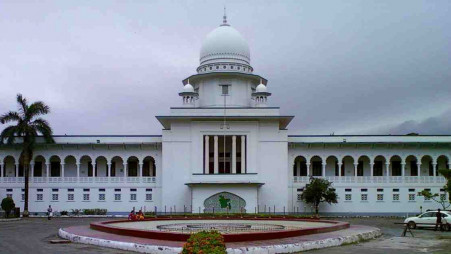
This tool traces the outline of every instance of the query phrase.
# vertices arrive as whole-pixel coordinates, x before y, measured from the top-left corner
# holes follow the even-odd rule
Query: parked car
[[[407,224],[411,229],[420,228],[428,228],[435,227],[436,219],[436,215],[437,211],[428,211],[424,213],[415,217],[410,217],[406,219],[405,219],[404,223],[408,223]],[[442,224],[445,231],[449,231],[451,228],[451,212],[447,211],[440,211],[442,218]],[[427,223],[426,225],[422,225],[421,223]]]

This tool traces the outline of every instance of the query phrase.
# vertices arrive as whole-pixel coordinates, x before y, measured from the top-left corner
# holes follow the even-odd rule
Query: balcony
[[[156,177],[77,177],[29,177],[29,183],[34,183],[38,184],[43,183],[50,183],[54,184],[63,183],[156,183]],[[0,177],[0,183],[8,183],[13,184],[20,183],[24,183],[24,177]]]
[[[406,183],[410,184],[415,183],[419,183],[423,184],[432,183],[430,184],[436,183],[445,184],[446,181],[444,177],[440,176],[379,176],[328,176],[324,177],[318,176],[314,178],[322,178],[334,183],[340,183],[344,184],[349,183],[368,183],[373,184],[394,183],[392,184],[401,183]],[[305,176],[293,176],[293,183],[308,183],[310,178],[311,177]]]

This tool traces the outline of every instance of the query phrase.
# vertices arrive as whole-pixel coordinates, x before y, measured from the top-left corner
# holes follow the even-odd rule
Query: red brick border
[[[349,223],[327,220],[288,218],[243,218],[239,217],[219,218],[194,218],[176,217],[170,218],[168,217],[149,218],[144,221],[156,221],[179,220],[252,220],[291,221],[297,221],[318,222],[332,224],[329,226],[293,230],[279,231],[242,233],[230,234],[223,234],[225,242],[236,242],[262,240],[277,239],[305,235],[323,233],[345,229],[350,227]],[[186,241],[190,235],[181,233],[134,229],[117,228],[107,225],[110,224],[125,222],[135,223],[128,220],[116,220],[114,221],[94,222],[89,225],[91,229],[114,234],[162,240],[173,241]]]

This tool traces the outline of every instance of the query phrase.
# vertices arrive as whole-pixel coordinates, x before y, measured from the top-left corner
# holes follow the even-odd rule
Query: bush
[[[15,204],[12,198],[8,197],[7,197],[3,199],[1,203],[1,207],[5,212],[5,217],[8,218],[11,211],[15,208]]]
[[[79,215],[81,211],[79,210],[81,209],[72,209],[71,211],[72,215],[77,216]]]
[[[86,215],[106,215],[107,213],[107,209],[83,209],[83,214]]]
[[[64,216],[68,215],[68,211],[63,210],[63,211],[60,212],[61,217],[62,216]]]
[[[217,231],[202,231],[191,235],[187,242],[184,244],[182,254],[226,254],[226,249],[223,236]]]

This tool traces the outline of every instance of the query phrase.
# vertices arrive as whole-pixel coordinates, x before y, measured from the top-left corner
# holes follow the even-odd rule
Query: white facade
[[[29,209],[31,213],[42,212],[50,205],[57,211],[76,209],[99,208],[107,209],[109,213],[126,213],[134,207],[152,211],[156,209],[160,212],[208,211],[207,200],[218,193],[227,193],[240,198],[246,204],[239,210],[247,212],[310,212],[311,208],[299,201],[298,197],[311,176],[324,177],[332,181],[339,196],[339,203],[335,205],[324,205],[320,210],[332,213],[401,214],[419,211],[420,206],[424,209],[438,207],[435,203],[417,195],[420,190],[427,189],[444,195],[443,188],[446,179],[437,175],[436,169],[449,167],[451,155],[451,136],[287,136],[287,127],[293,117],[280,114],[278,107],[268,107],[269,96],[267,80],[253,73],[249,47],[243,37],[223,19],[223,24],[208,35],[202,46],[198,73],[183,80],[182,105],[172,108],[169,115],[156,116],[164,128],[162,135],[136,136],[55,136],[56,144],[38,146],[34,154],[30,176]],[[23,208],[23,169],[19,164],[20,146],[0,146],[0,197],[12,196],[18,205]]]

